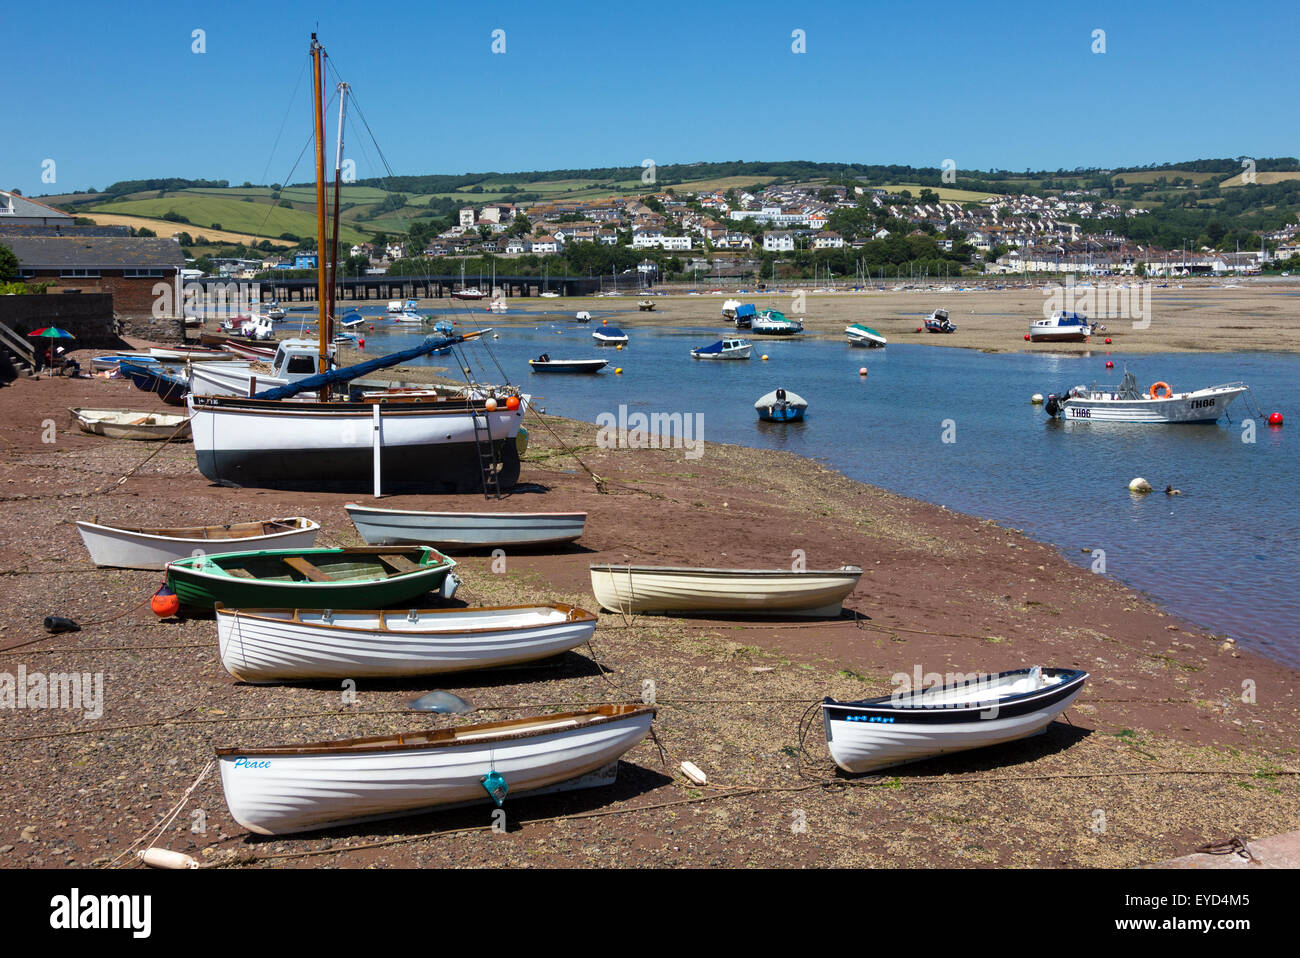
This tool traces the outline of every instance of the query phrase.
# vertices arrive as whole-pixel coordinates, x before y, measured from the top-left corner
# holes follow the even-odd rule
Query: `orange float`
[[[1170,385],[1162,381],[1154,383],[1150,388],[1149,394],[1152,399],[1166,399],[1171,398],[1173,394]]]

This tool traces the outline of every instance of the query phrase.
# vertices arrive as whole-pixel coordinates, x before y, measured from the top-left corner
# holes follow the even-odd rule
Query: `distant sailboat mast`
[[[342,157],[347,94],[350,88],[347,83],[340,81],[337,87],[340,101],[336,148],[332,242],[329,264],[329,292],[328,313],[332,321],[336,317],[337,273],[340,220],[340,204]]]

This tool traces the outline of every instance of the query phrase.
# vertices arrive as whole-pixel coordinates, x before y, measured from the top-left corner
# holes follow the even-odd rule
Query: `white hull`
[[[509,798],[545,789],[605,768],[642,740],[649,731],[654,711],[644,710],[597,724],[584,724],[560,715],[539,720],[539,728],[555,730],[513,738],[473,740],[443,747],[283,754],[254,754],[247,758],[231,751],[218,755],[222,784],[229,811],[242,826],[257,834],[285,834],[419,812],[437,807],[491,801],[481,781],[492,770],[506,778]]]
[[[276,401],[189,396],[195,452],[200,472],[210,480],[241,486],[307,488],[338,487],[341,491],[370,488],[374,473],[374,446],[379,443],[384,486],[481,488],[482,474],[474,417],[486,424],[503,457],[512,456],[527,396],[516,411],[502,405],[488,413],[479,401],[471,408],[461,400],[393,401],[389,403]],[[502,487],[513,486],[518,474],[518,456],[503,459]],[[380,410],[379,432],[375,431],[374,410]]]
[[[852,703],[823,703],[824,721],[828,750],[839,768],[851,773],[861,773],[924,760],[949,753],[990,746],[1039,734],[1075,701],[1083,686],[1080,681],[1073,691],[1043,706],[1021,714],[1004,716],[998,713],[1010,710],[1007,706],[983,711],[971,708],[969,720],[948,722],[909,720],[934,714],[942,710],[936,708],[894,709],[892,715],[881,716],[860,715],[860,721],[832,717],[853,713]],[[995,700],[985,700],[986,707]]]
[[[169,562],[198,555],[265,549],[304,549],[313,547],[320,527],[316,522],[303,519],[307,528],[293,528],[267,535],[223,539],[145,534],[135,530],[112,527],[79,520],[76,525],[95,566],[142,569],[163,569]]]
[[[1166,399],[1125,399],[1069,398],[1061,402],[1062,417],[1068,421],[1132,423],[1181,423],[1214,422],[1226,414],[1229,406],[1246,388],[1233,386],[1213,388],[1178,394]]]
[[[839,614],[844,600],[855,588],[863,572],[858,568],[797,572],[782,570],[743,570],[593,565],[590,570],[593,591],[602,608],[621,613],[768,615],[835,616]]]
[[[255,371],[250,364],[238,362],[230,362],[217,364],[197,363],[190,365],[190,393],[199,396],[218,396],[222,395],[247,397],[254,393],[289,384],[289,379]],[[299,398],[306,400],[315,399],[317,394],[309,392],[299,394]]]
[[[152,347],[149,351],[149,355],[158,360],[174,362],[214,362],[229,361],[233,358],[231,354],[221,349],[207,349],[181,348],[171,349],[159,347]]]
[[[189,439],[190,433],[187,417],[180,415],[152,413],[143,411],[97,410],[75,408],[69,410],[81,430],[90,434],[104,436],[108,438],[148,441],[157,441],[173,437],[174,441]]]
[[[355,678],[396,678],[504,666],[558,655],[590,640],[598,619],[584,610],[555,606],[420,610],[413,621],[407,612],[334,612],[327,622],[322,612],[303,610],[216,610],[222,666],[235,678],[253,683]]]
[[[749,360],[754,346],[748,345],[743,347],[725,350],[717,353],[709,353],[693,350],[691,354],[693,358],[700,360]]]
[[[385,509],[348,503],[344,507],[366,544],[427,544],[442,547],[481,548],[497,546],[525,547],[570,542],[582,536],[585,526],[587,513],[497,513],[427,512]]]

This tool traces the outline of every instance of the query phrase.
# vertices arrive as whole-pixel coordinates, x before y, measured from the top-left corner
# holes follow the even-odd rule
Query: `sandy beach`
[[[616,786],[506,802],[509,830],[493,833],[487,805],[285,838],[253,838],[231,819],[212,771],[157,843],[214,865],[282,867],[1130,866],[1160,861],[1233,836],[1256,837],[1300,828],[1297,672],[1254,656],[1173,616],[1117,581],[1079,569],[1056,550],[1003,527],[856,483],[811,460],[717,443],[690,461],[678,450],[596,448],[594,425],[533,415],[521,487],[500,502],[469,495],[385,498],[388,508],[588,511],[587,534],[562,552],[512,554],[498,574],[489,555],[456,555],[464,583],[456,598],[471,605],[559,601],[597,611],[587,571],[590,562],[783,568],[803,549],[810,568],[857,564],[867,570],[838,621],[739,621],[602,615],[592,646],[530,667],[399,682],[360,682],[356,704],[345,705],[336,685],[245,686],[222,670],[212,620],[157,621],[147,607],[160,573],[93,568],[72,522],[96,516],[105,523],[205,524],[300,514],[322,522],[321,545],[360,545],[341,505],[371,497],[217,488],[198,475],[189,443],[159,447],[82,435],[68,419],[68,406],[155,409],[155,399],[122,382],[39,378],[0,388],[0,491],[7,517],[0,544],[0,671],[103,673],[103,717],[50,710],[5,710],[0,753],[15,787],[0,813],[0,864],[10,867],[106,866],[163,818],[212,758],[214,746],[285,744],[508,718],[599,702],[639,700],[645,679],[656,685],[658,745],[649,739],[624,756]],[[895,672],[993,671],[1036,664],[1087,669],[1092,677],[1077,704],[1038,738],[851,779],[833,769],[817,720],[801,743],[799,718],[825,696],[848,699],[889,693]],[[1041,309],[1037,290],[977,294],[873,294],[811,298],[810,325],[820,331],[861,320],[900,340],[1016,350],[1013,334]],[[1207,289],[1165,314],[1158,296],[1151,330],[1124,336],[1124,350],[1297,348],[1280,293]],[[721,297],[667,298],[645,321],[694,324],[716,318]],[[455,691],[478,709],[462,717],[409,713],[403,703],[435,687]],[[961,329],[955,336],[914,336],[914,315],[946,301]],[[69,616],[84,626],[77,634],[45,635],[45,615]],[[687,759],[708,774],[707,786],[690,785],[677,769]],[[1232,309],[1250,329],[1228,332],[1221,323]]]
[[[1095,334],[1089,343],[1030,343],[1023,340],[1031,321],[1044,318],[1044,304],[1053,302],[1041,287],[943,292],[938,290],[894,291],[889,283],[886,291],[821,293],[806,291],[801,306],[794,291],[686,295],[679,292],[655,297],[656,307],[651,313],[637,310],[637,295],[548,299],[512,298],[508,314],[490,316],[490,325],[509,326],[540,310],[616,312],[630,325],[690,326],[707,325],[733,329],[719,319],[722,303],[729,297],[803,318],[807,334],[840,338],[845,325],[857,322],[873,326],[893,342],[1005,352],[1019,351],[1156,353],[1161,352],[1259,350],[1300,353],[1300,323],[1296,322],[1300,285],[1284,280],[1242,280],[1242,288],[1232,289],[1188,279],[1182,287],[1115,290],[1111,303],[1110,281],[1096,288],[1096,301],[1089,304],[1087,288],[1078,289],[1080,311],[1107,328]],[[957,332],[945,335],[916,332],[926,315],[939,307],[948,309]],[[423,299],[422,308],[447,307],[455,301]],[[1145,328],[1134,327],[1149,320]]]

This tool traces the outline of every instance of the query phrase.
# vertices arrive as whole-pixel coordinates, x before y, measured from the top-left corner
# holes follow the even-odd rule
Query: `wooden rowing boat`
[[[426,810],[551,791],[613,783],[619,758],[647,736],[656,710],[638,705],[603,705],[592,709],[445,729],[290,746],[216,749],[225,799],[235,821],[257,834],[280,835],[416,813]]]
[[[186,441],[191,437],[188,417],[184,415],[128,410],[112,410],[90,409],[77,407],[68,409],[72,418],[83,432],[109,438],[148,441],[156,441],[171,438],[175,441]]]
[[[863,573],[861,568],[849,565],[836,570],[761,570],[611,565],[590,565],[593,592],[603,609],[623,613],[838,616],[844,599],[853,591]]]
[[[306,517],[288,517],[221,525],[190,527],[120,527],[100,524],[96,521],[77,521],[76,525],[95,565],[121,568],[162,569],[170,562],[208,553],[227,552],[234,548],[244,549],[268,546],[297,549],[307,549],[313,547],[320,525]]]
[[[218,603],[216,613],[222,664],[235,677],[246,682],[272,682],[353,678],[384,678],[434,674],[509,665],[558,655],[590,640],[598,619],[590,612],[564,604],[397,611],[320,611],[297,609],[227,609]]]
[[[571,542],[583,534],[587,516],[585,512],[568,513],[514,512],[505,513],[433,512],[387,509],[347,502],[345,509],[365,542],[372,545],[396,543],[433,545],[442,548],[476,549],[503,546],[520,548]]]
[[[833,761],[846,772],[860,773],[927,759],[943,754],[997,744],[1039,734],[1078,697],[1089,674],[1069,669],[1032,667],[988,675],[972,674],[935,687],[905,690],[888,696],[853,702],[838,702],[827,697],[822,704],[827,742]]]
[[[445,597],[450,598],[456,583],[448,575],[457,563],[429,547],[365,547],[357,548],[309,548],[249,551],[195,556],[173,561],[167,565],[167,582],[186,607],[211,608],[218,602],[233,608],[281,608],[346,609],[382,608],[410,601],[448,587]]]

